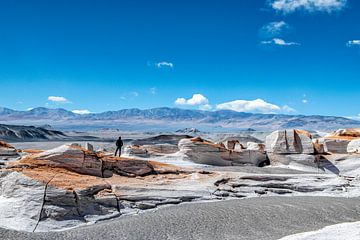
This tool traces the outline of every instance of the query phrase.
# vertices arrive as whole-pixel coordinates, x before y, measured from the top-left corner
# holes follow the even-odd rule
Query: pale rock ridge
[[[263,152],[255,150],[249,150],[245,149],[241,151],[233,151],[225,148],[223,144],[215,144],[204,140],[200,138],[195,138],[191,139],[182,139],[179,144],[180,153],[184,154],[186,160],[194,162],[200,164],[204,164],[220,166],[224,166],[239,165],[248,164],[257,166],[262,165],[267,161],[266,155]]]
[[[311,135],[304,131],[294,130],[279,130],[272,133],[266,137],[266,150],[268,153],[279,154],[314,154],[314,149],[311,138]]]
[[[357,139],[350,141],[348,145],[347,146],[347,152],[350,153],[360,153],[360,139]]]

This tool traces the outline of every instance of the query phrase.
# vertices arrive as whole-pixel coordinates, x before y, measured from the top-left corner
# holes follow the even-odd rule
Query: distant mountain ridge
[[[181,123],[186,124],[190,127],[194,127],[198,125],[204,125],[228,128],[251,128],[259,130],[266,130],[290,128],[302,128],[312,130],[319,130],[343,128],[354,127],[360,127],[360,121],[358,121],[342,117],[313,115],[312,116],[298,115],[272,114],[246,113],[227,110],[211,111],[194,110],[164,107],[142,110],[134,108],[132,109],[124,109],[116,111],[108,111],[100,113],[94,113],[82,115],[61,108],[53,109],[41,107],[25,111],[19,111],[6,108],[0,108],[0,121],[4,123],[19,122],[29,123],[38,121],[49,122],[60,122],[76,124],[94,124],[99,122],[106,123],[115,123],[119,122],[124,123],[139,124],[143,123],[162,124],[172,124]]]

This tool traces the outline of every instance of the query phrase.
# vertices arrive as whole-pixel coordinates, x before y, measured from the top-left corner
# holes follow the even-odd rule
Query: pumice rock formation
[[[180,154],[181,153],[185,155],[185,160],[191,161],[199,164],[203,164],[219,166],[245,165],[247,164],[256,166],[263,165],[267,162],[267,158],[265,153],[261,151],[256,150],[252,150],[242,149],[239,151],[230,150],[225,148],[223,144],[217,144],[204,140],[199,137],[189,139],[182,139],[179,143]]]
[[[340,129],[326,136],[322,139],[324,146],[325,153],[326,152],[341,154],[345,154],[348,153],[348,146],[351,141],[355,140],[360,139],[360,129],[354,128],[356,129]],[[353,150],[354,143],[353,142],[349,149],[350,152],[354,151]]]
[[[313,143],[311,134],[305,131],[299,130],[282,130],[280,131],[276,131],[272,133],[266,137],[266,149],[267,155],[272,165],[280,164],[287,165],[292,165],[296,168],[296,165],[305,166],[316,167],[318,166],[314,155],[315,151]]]

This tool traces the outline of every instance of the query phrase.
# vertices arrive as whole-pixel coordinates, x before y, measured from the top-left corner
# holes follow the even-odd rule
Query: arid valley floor
[[[235,133],[215,133],[201,132],[196,129],[184,129],[173,133],[125,132],[107,129],[87,132],[66,132],[64,140],[1,142],[0,197],[0,231],[3,239],[216,239],[278,239],[284,237],[288,239],[322,239],[318,236],[328,236],[323,239],[338,239],[339,229],[346,232],[348,239],[359,235],[360,207],[360,153],[360,129],[343,129],[326,133],[307,132],[293,129],[269,132],[246,131]],[[114,141],[121,134],[125,143],[122,157],[114,157]],[[309,231],[319,231],[302,235],[291,235]],[[336,232],[329,237],[331,231]]]

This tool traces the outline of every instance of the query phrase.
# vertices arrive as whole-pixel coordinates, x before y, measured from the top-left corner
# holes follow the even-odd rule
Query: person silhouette
[[[123,146],[123,142],[121,138],[121,135],[116,142],[116,147],[117,147],[115,152],[115,156],[116,156],[118,151],[119,151],[119,158],[121,155],[121,150]]]

